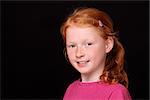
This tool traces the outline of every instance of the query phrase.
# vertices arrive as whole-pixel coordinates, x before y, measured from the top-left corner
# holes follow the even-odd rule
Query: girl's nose
[[[76,57],[79,58],[86,56],[85,55],[84,51],[82,47],[77,47],[76,53]]]

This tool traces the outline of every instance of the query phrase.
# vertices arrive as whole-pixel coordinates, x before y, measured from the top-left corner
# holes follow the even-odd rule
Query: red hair
[[[126,73],[124,69],[124,56],[125,52],[123,47],[121,43],[119,41],[116,35],[118,34],[114,32],[113,28],[113,24],[112,20],[109,16],[109,15],[104,12],[99,10],[95,8],[78,8],[68,17],[61,27],[61,33],[63,37],[65,44],[66,42],[66,32],[67,28],[71,26],[72,25],[76,25],[82,27],[90,26],[98,28],[104,34],[99,34],[105,39],[109,38],[107,37],[112,37],[114,41],[114,45],[112,49],[109,53],[107,53],[105,65],[103,73],[99,78],[105,82],[112,84],[117,82],[122,84],[126,87],[128,87],[128,78]],[[103,26],[100,27],[99,22],[100,20],[103,25]]]

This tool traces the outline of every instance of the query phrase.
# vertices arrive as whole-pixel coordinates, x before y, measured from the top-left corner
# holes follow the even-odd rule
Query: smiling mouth
[[[77,61],[77,64],[85,64],[89,62],[91,60],[86,60],[88,61]]]

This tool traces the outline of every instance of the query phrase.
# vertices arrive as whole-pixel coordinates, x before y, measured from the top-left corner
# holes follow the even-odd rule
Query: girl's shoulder
[[[68,85],[67,89],[71,88],[75,86],[79,83],[79,80],[76,80],[72,82]]]
[[[115,83],[113,84],[107,85],[114,90],[116,89],[119,90],[123,90],[121,91],[126,90],[128,89],[123,85],[119,83]]]
[[[123,85],[119,83],[117,83],[109,85],[109,87],[111,90],[111,94],[110,98],[113,100],[116,100],[114,99],[121,100],[123,99],[120,98],[125,98],[123,100],[127,100],[131,100],[131,97],[129,92],[127,88]],[[118,98],[119,99],[117,99],[117,98]]]
[[[80,83],[80,80],[76,80],[74,81],[71,83],[70,83],[69,87],[73,87]]]
[[[128,89],[123,85],[119,83],[115,83],[111,84],[102,82],[100,86],[107,90],[111,91],[113,93],[114,92],[118,93],[116,92],[121,93],[128,92]]]

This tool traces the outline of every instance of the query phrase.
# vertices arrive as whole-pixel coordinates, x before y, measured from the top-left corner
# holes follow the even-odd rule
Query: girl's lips
[[[78,64],[83,64],[89,62],[89,60],[85,61],[77,61]]]
[[[90,60],[86,60],[88,61],[77,61],[78,66],[80,67],[84,67]]]

